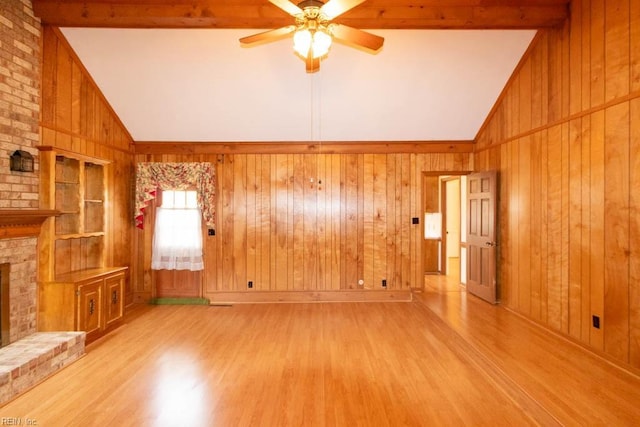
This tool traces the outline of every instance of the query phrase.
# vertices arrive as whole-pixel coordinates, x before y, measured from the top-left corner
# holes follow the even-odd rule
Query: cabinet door
[[[106,319],[106,327],[110,326],[110,324],[119,320],[123,317],[123,311],[124,303],[123,299],[124,283],[124,274],[121,273],[105,278],[105,287],[106,293],[105,297]]]
[[[103,326],[103,294],[103,279],[97,279],[79,284],[77,289],[78,295],[77,319],[78,323],[77,330],[86,331],[88,337],[92,334],[99,334]]]

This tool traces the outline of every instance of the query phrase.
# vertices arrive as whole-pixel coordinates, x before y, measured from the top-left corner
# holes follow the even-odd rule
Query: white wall
[[[447,257],[459,257],[460,251],[460,224],[461,220],[460,213],[460,207],[461,203],[460,194],[460,179],[455,179],[446,182],[447,205],[446,208],[446,227],[447,233],[446,247]]]

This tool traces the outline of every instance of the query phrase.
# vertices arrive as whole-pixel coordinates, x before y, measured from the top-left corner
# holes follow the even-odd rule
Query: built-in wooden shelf
[[[0,209],[0,238],[34,237],[39,235],[43,223],[47,218],[59,215],[61,213],[57,210],[13,209]]]

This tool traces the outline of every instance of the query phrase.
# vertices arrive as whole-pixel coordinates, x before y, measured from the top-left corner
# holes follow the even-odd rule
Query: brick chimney
[[[34,147],[39,144],[41,53],[40,40],[41,29],[39,19],[34,17],[31,0],[2,0],[0,8],[0,209],[35,209],[39,207],[38,194],[39,176],[38,151]],[[36,332],[37,296],[37,237],[32,237],[0,238],[0,263],[10,263],[10,343]],[[35,172],[11,172],[9,165],[10,156],[18,149],[31,153],[35,160]]]

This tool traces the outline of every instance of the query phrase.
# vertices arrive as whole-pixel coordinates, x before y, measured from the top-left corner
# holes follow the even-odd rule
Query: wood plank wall
[[[108,265],[130,266],[132,255],[131,245],[133,228],[132,213],[132,174],[134,170],[133,163],[132,139],[58,29],[44,25],[42,35],[43,49],[42,84],[41,144],[50,146],[109,161],[106,211],[105,238],[106,261]],[[133,302],[133,293],[129,283],[126,292],[127,302]],[[81,252],[69,256],[80,258]]]
[[[423,209],[423,213],[430,212],[441,212],[440,199],[441,199],[440,188],[440,178],[436,175],[423,175],[423,186],[422,191]],[[429,274],[438,273],[440,269],[439,255],[440,243],[436,240],[429,240],[423,239],[423,255],[424,273]],[[421,220],[425,220],[423,214]]]
[[[640,170],[640,1],[573,0],[570,21],[561,29],[541,31],[479,133],[474,160],[477,170],[497,169],[500,173],[500,231],[499,284],[504,305],[617,361],[640,367]],[[592,316],[600,317],[600,329],[593,327]]]
[[[419,225],[412,225],[412,217],[421,217],[422,171],[468,171],[472,166],[470,153],[442,153],[272,154],[251,153],[239,154],[158,154],[136,154],[136,161],[175,162],[206,161],[215,163],[217,169],[218,191],[216,236],[205,239],[205,259],[204,296],[214,298],[217,292],[248,292],[247,281],[254,281],[253,291],[332,291],[356,289],[382,289],[382,279],[387,279],[387,290],[406,290],[423,287],[422,257],[422,220]],[[150,264],[150,225],[136,233],[137,254],[135,264],[145,266],[136,273],[136,295],[142,301],[152,296]],[[358,286],[359,279],[364,279],[364,286]]]

